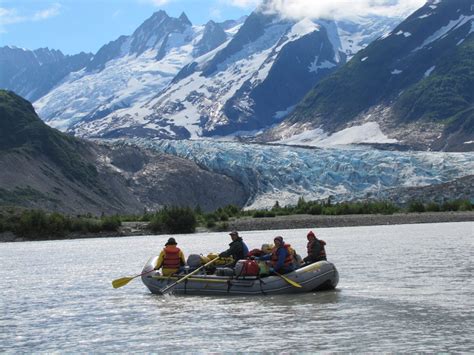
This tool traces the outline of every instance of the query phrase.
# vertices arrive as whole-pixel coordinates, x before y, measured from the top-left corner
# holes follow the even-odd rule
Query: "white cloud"
[[[18,15],[16,9],[0,8],[0,27],[2,27],[11,24],[12,24],[25,21],[25,17],[20,16]]]
[[[174,0],[139,0],[139,2],[144,3],[150,4],[159,7],[169,3],[170,2]]]
[[[230,0],[230,3],[231,6],[239,7],[244,8],[252,8],[257,6],[261,1],[262,0]],[[225,1],[228,2],[229,2],[229,1]]]
[[[226,0],[225,3],[232,6],[245,7],[258,6],[266,12],[273,13],[278,13],[287,18],[297,19],[309,17],[314,18],[334,18],[338,19],[372,15],[405,17],[426,3],[426,0],[258,0]]]
[[[33,22],[45,20],[56,16],[60,14],[61,5],[57,3],[56,4],[52,4],[49,8],[42,10],[36,12],[29,15],[19,14],[17,10],[13,8],[0,8],[0,27],[2,30],[5,26],[17,23],[28,22]]]
[[[44,10],[39,11],[34,14],[33,13],[32,20],[35,21],[39,21],[48,19],[52,17],[58,16],[60,13],[61,5],[58,3],[54,3],[56,4],[53,4],[48,8]]]

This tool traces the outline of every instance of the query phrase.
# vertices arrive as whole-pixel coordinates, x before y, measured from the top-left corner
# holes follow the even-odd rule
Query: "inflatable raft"
[[[290,273],[283,275],[283,277],[274,275],[265,277],[235,276],[223,276],[200,274],[192,275],[172,288],[171,292],[177,294],[200,295],[256,295],[261,294],[268,295],[309,292],[322,290],[333,289],[337,286],[339,279],[339,275],[335,265],[327,261],[322,261],[308,265]],[[163,290],[177,281],[187,275],[170,277],[162,276],[159,272],[151,271],[156,263],[156,258],[152,258],[145,266],[143,270],[142,280],[146,287],[154,294],[161,294]],[[291,283],[297,283],[302,287],[296,287]]]

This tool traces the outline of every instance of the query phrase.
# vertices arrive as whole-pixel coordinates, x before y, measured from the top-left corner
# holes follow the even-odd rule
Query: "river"
[[[0,316],[0,353],[39,352],[266,352],[474,352],[474,297],[473,259],[474,222],[461,223],[429,224],[315,229],[316,234],[326,241],[329,260],[335,263],[340,273],[340,281],[337,290],[298,295],[279,296],[225,297],[159,296],[150,294],[138,277],[123,288],[113,289],[110,282],[114,279],[139,273],[149,257],[158,253],[169,236],[154,236],[13,243],[0,244],[1,311]],[[185,253],[205,253],[223,250],[231,240],[225,232],[174,236]],[[279,235],[303,254],[305,247],[307,230],[240,232],[250,248],[255,248]]]

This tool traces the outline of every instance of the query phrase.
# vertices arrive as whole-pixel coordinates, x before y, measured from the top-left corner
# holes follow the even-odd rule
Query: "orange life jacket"
[[[313,255],[312,254],[312,248],[314,243],[318,241],[320,244],[320,251],[318,257],[317,255],[317,259],[322,260],[326,260],[326,254],[324,246],[326,245],[326,242],[322,240],[317,239],[313,239],[313,240],[308,241],[307,246],[307,251],[309,256]]]
[[[179,254],[180,253],[180,249],[174,246],[166,246],[164,249],[165,254],[163,263],[162,267],[168,269],[177,269],[181,266],[181,262]]]
[[[287,251],[287,255],[284,261],[284,263],[282,267],[288,267],[293,264],[293,256],[290,249],[290,245],[288,244],[284,244],[283,246],[286,250]],[[278,256],[277,252],[279,248],[275,247],[272,250],[271,262],[273,267],[277,267],[276,266],[278,262]]]

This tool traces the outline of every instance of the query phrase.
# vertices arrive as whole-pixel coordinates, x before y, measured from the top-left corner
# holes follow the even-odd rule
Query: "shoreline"
[[[440,223],[474,222],[474,211],[465,211],[463,212],[435,212],[413,213],[398,213],[389,215],[294,215],[258,218],[246,217],[225,222],[226,228],[219,230],[215,230],[201,227],[196,229],[196,233],[203,232],[225,232],[233,230],[243,231],[264,230],[270,230],[314,228],[335,228],[361,226],[394,225],[407,224]],[[124,222],[117,232],[85,233],[71,233],[63,237],[28,239],[17,237],[11,232],[0,233],[0,243],[9,242],[35,241],[58,240],[122,237],[153,235],[146,227],[147,222]]]
[[[301,215],[281,216],[273,218],[262,218],[242,219],[228,222],[229,230],[267,230],[290,229],[315,228],[332,228],[343,227],[366,226],[389,225],[412,224],[435,223],[474,222],[474,211],[465,211],[461,212],[435,212],[413,213],[397,213],[390,215],[373,214],[371,215]]]

